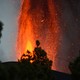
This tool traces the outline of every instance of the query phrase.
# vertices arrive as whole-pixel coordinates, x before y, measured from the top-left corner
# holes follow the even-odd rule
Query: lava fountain
[[[45,51],[48,53],[48,57],[53,61],[53,66],[54,64],[53,68],[56,69],[56,65],[57,61],[56,63],[55,59],[57,55],[59,45],[60,33],[60,29],[58,20],[57,13],[55,7],[54,0],[22,0],[21,11],[20,9],[19,24],[18,38],[17,42],[18,58],[24,53],[28,50],[27,49],[30,51],[33,51],[34,45],[35,47],[35,42],[37,39],[40,40],[42,48],[46,50]]]

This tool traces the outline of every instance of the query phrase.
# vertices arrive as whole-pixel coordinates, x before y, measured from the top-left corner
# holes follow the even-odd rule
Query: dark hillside
[[[29,80],[27,78],[26,79],[21,79],[22,78],[21,76],[23,75],[19,73],[23,73],[24,76],[26,71],[30,71],[26,69],[26,71],[25,72],[21,72],[22,70],[21,70],[21,64],[19,62],[5,62],[5,63],[2,63],[0,64],[0,70],[2,68],[2,71],[4,75],[2,75],[3,78],[2,78],[2,80],[5,78],[6,78],[5,80],[10,80],[11,79],[11,80]],[[66,73],[58,72],[58,71],[51,70],[50,74],[54,78],[53,80],[71,80],[71,75],[70,74],[66,74]],[[50,80],[50,79],[45,79],[45,80]],[[37,79],[37,80],[41,80],[41,79]],[[28,74],[26,75],[26,78]],[[33,79],[30,79],[30,80],[33,80]],[[0,72],[0,74],[2,73]],[[35,78],[34,80],[36,80]],[[34,73],[35,74],[34,72],[32,74]],[[32,77],[32,76],[30,75]],[[25,67],[24,67],[25,68]],[[22,68],[23,69],[23,68]],[[44,74],[43,74],[44,75]],[[20,76],[21,75],[21,76]],[[0,76],[1,77],[1,76]],[[1,80],[1,79],[0,79]],[[43,79],[42,80],[43,80]]]

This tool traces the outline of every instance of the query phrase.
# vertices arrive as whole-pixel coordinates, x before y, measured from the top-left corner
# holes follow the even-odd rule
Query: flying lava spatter
[[[40,40],[41,44],[41,47],[48,53],[48,57],[53,61],[53,66],[54,64],[53,68],[56,69],[56,65],[55,65],[56,63],[55,58],[57,54],[59,45],[60,31],[59,23],[58,20],[57,13],[55,7],[54,0],[22,0],[22,3],[19,17],[18,38],[17,42],[18,58],[20,58],[20,56],[28,50],[32,52],[35,46],[35,42],[37,39]]]

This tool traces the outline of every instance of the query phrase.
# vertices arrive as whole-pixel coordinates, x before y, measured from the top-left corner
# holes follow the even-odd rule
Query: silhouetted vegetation
[[[52,69],[51,71],[52,61],[47,58],[47,54],[40,46],[39,48],[40,43],[37,39],[36,43],[36,47],[37,46],[34,50],[33,52],[33,56],[31,56],[32,53],[29,51],[27,51],[27,53],[22,55],[20,60],[19,61],[21,65],[22,69],[21,67],[22,70],[21,73],[22,76],[21,77],[23,80],[23,78],[27,78],[29,80],[54,80],[54,78],[55,77],[51,76],[51,73]]]
[[[3,28],[3,24],[0,20],[0,39],[2,36],[2,32]],[[1,64],[1,60],[0,62]]]
[[[2,33],[1,32],[3,28],[3,24],[0,20],[0,37],[1,39]]]
[[[51,68],[52,64],[52,61],[48,59],[47,54],[40,46],[40,43],[37,39],[36,43],[36,47],[33,52],[33,55],[31,55],[32,53],[31,52],[27,50],[26,54],[23,54],[18,62],[12,62],[10,63],[11,62],[5,63],[0,63],[0,80],[54,80],[54,76],[52,76],[52,72]]]
[[[40,43],[37,39],[36,44],[37,47],[34,49],[33,53],[32,53],[28,50],[27,49],[27,53],[22,55],[20,61],[21,62],[29,62],[33,65],[34,64],[39,64],[48,68],[51,69],[52,63],[52,61],[48,59],[47,54],[40,46],[39,48]],[[32,55],[30,54],[34,54]]]
[[[79,58],[78,56],[73,62],[70,62],[69,66],[70,72],[71,70],[73,80],[80,80],[80,56],[79,54]],[[80,52],[78,53],[80,54]]]

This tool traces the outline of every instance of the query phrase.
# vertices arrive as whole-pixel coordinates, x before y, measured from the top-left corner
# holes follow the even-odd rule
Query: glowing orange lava
[[[22,4],[22,6],[19,19],[19,27],[18,40],[17,44],[18,50],[18,54],[19,52],[18,57],[19,59],[20,57],[20,56],[28,50],[32,52],[33,48],[33,43],[32,45],[34,37],[33,36],[33,31],[31,21],[31,16],[27,13],[29,9],[29,0],[24,0]],[[26,8],[26,6],[27,6],[27,7]]]
[[[22,0],[22,4],[20,13],[19,22],[19,26],[18,39],[17,43],[18,57],[19,59],[21,55],[27,51],[27,49],[31,51],[33,50],[35,43],[35,42],[37,39],[40,40],[42,48],[44,48],[48,54],[48,56],[52,61],[53,59],[53,63],[54,67],[52,68],[56,69],[56,64],[55,66],[56,62],[55,59],[58,51],[59,43],[60,33],[60,29],[58,21],[57,14],[55,8],[55,4],[54,6],[53,0]]]

